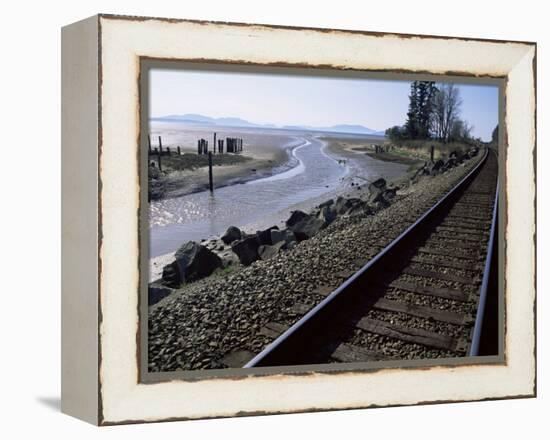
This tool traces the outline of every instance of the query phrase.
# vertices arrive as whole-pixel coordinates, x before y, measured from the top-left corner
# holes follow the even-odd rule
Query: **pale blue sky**
[[[360,124],[376,130],[382,130],[395,125],[402,125],[405,121],[408,104],[410,81],[397,81],[248,73],[154,69],[150,71],[149,111],[151,118],[173,114],[195,113],[213,117],[238,117],[256,123],[268,123],[278,125],[296,125],[329,126],[339,124]],[[498,88],[494,86],[460,85],[461,95],[463,99],[462,117],[474,126],[474,135],[486,140],[490,139],[491,133],[498,122]]]

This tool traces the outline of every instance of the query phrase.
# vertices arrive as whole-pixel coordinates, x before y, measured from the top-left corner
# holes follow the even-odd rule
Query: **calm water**
[[[250,150],[266,145],[276,145],[283,149],[291,145],[297,146],[292,150],[291,168],[268,177],[216,189],[212,195],[208,190],[176,198],[150,202],[150,258],[172,252],[188,240],[198,241],[222,234],[231,224],[252,231],[260,227],[268,227],[286,218],[292,205],[321,198],[326,194],[327,199],[345,187],[348,191],[350,181],[357,178],[356,182],[372,181],[382,175],[388,179],[400,175],[407,167],[403,165],[377,161],[363,155],[354,160],[342,160],[329,154],[323,141],[308,133],[299,132],[283,133],[272,130],[249,130],[248,139],[253,139],[249,146]],[[193,138],[182,128],[170,128],[173,141],[186,145],[186,137]],[[165,139],[164,127],[158,127]]]
[[[301,145],[292,151],[298,163],[295,167],[283,173],[249,182],[216,189],[213,195],[208,191],[187,195],[183,197],[152,202],[150,206],[150,258],[176,250],[183,243],[190,240],[199,241],[203,238],[221,234],[231,225],[241,226],[254,223],[289,206],[334,190],[349,169],[327,154],[323,142],[311,137],[304,137]]]

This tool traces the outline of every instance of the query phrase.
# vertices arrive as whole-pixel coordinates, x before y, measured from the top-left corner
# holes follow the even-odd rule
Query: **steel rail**
[[[487,300],[488,288],[491,276],[494,276],[491,270],[491,266],[493,255],[493,249],[496,238],[497,226],[498,205],[499,183],[497,179],[497,185],[495,195],[489,240],[487,247],[487,253],[482,282],[479,292],[479,300],[470,350],[469,355],[472,356],[478,356],[484,320],[485,310],[485,305]]]
[[[332,292],[323,300],[315,306],[300,319],[285,331],[258,354],[242,367],[249,368],[272,365],[272,361],[276,358],[281,351],[285,350],[285,346],[292,345],[292,339],[299,339],[301,333],[305,332],[308,325],[317,318],[322,319],[322,313],[326,312],[329,307],[337,301],[341,301],[347,291],[361,278],[368,272],[374,272],[374,268],[383,264],[385,257],[413,236],[413,232],[419,230],[427,224],[430,220],[436,216],[438,211],[444,208],[446,203],[457,197],[463,188],[472,181],[486,161],[489,153],[485,148],[484,156],[474,168],[440,199],[411,225],[389,244],[370,260],[353,275]]]

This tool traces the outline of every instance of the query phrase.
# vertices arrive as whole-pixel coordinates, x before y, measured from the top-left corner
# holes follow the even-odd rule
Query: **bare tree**
[[[462,103],[458,87],[454,84],[450,83],[442,83],[437,86],[437,91],[434,97],[433,112],[433,122],[432,120],[433,129],[437,137],[444,142],[448,142],[452,135],[453,127],[458,118],[458,117]]]

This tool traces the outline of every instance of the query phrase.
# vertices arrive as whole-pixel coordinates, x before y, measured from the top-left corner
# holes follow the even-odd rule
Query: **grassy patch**
[[[430,159],[430,151],[432,144],[434,147],[434,154],[435,158],[448,157],[451,152],[456,151],[460,151],[464,152],[472,147],[467,144],[457,142],[447,143],[446,144],[435,140],[409,140],[405,141],[399,141],[393,144],[391,151],[394,154],[400,154],[423,159]]]
[[[208,156],[189,153],[184,153],[180,155],[174,154],[167,156],[162,156],[161,159],[163,170],[171,170],[175,171],[192,170],[199,168],[208,166]],[[252,160],[251,157],[238,154],[225,153],[223,154],[212,154],[212,160],[213,166],[230,165],[234,165]],[[153,154],[149,156],[150,161],[157,162],[157,156]]]

